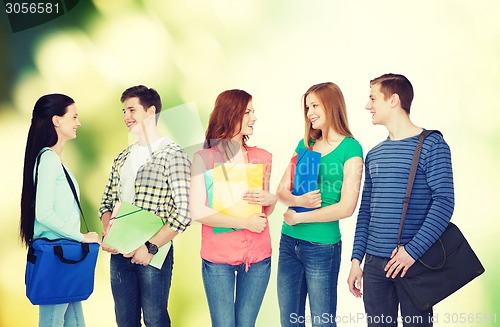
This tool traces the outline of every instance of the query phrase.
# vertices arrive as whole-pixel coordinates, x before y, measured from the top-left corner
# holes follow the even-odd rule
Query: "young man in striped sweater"
[[[361,290],[363,285],[364,302],[368,326],[397,326],[398,321],[402,321],[405,326],[432,326],[432,309],[423,313],[416,308],[396,277],[400,275],[403,279],[407,271],[443,233],[449,222],[454,208],[454,191],[450,149],[441,135],[434,133],[427,137],[424,142],[401,240],[402,246],[397,250],[398,232],[405,193],[413,155],[419,135],[423,129],[413,124],[409,116],[413,93],[412,85],[405,76],[394,74],[385,74],[370,82],[371,92],[366,108],[372,113],[372,124],[385,126],[389,133],[389,137],[368,152],[365,162],[365,180],[356,228],[348,282],[351,293],[358,298],[362,296]],[[363,257],[365,260],[363,270],[360,268]],[[402,315],[398,317],[398,305]]]

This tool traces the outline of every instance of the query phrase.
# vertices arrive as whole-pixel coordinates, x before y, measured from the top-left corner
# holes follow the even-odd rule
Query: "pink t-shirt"
[[[214,234],[213,227],[202,224],[202,236],[201,257],[206,260],[215,263],[220,263],[234,265],[238,265],[244,263],[248,269],[252,263],[257,263],[271,256],[271,243],[268,223],[262,233],[255,233],[245,229],[222,233]],[[268,166],[271,165],[272,155],[268,152],[262,149],[254,147],[248,147],[247,151],[249,163],[260,164],[264,164],[264,172],[268,171]],[[206,169],[213,169],[213,162],[223,162],[223,157],[221,152],[215,148],[201,150],[196,153],[204,160]]]

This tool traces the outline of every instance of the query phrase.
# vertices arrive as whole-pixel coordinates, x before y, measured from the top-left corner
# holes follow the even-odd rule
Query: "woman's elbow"
[[[353,216],[355,211],[355,207],[351,207],[353,208],[349,208],[346,210],[346,214],[345,218],[348,218]]]
[[[35,211],[35,217],[37,221],[43,224],[44,224],[49,221],[50,221],[50,217],[53,216],[53,211],[54,210],[46,208],[48,209],[39,209]]]
[[[203,218],[203,210],[197,205],[190,204],[189,208],[192,221],[196,221],[197,222],[201,219]]]
[[[273,204],[269,206],[264,207],[264,213],[268,216],[269,216],[274,212],[276,203]]]
[[[286,196],[287,192],[291,192],[282,187],[278,186],[278,187],[275,194],[278,201],[283,202],[286,198]]]
[[[343,207],[342,214],[342,219],[344,218],[348,218],[353,216],[356,208],[356,203],[352,203],[354,204],[348,204]]]

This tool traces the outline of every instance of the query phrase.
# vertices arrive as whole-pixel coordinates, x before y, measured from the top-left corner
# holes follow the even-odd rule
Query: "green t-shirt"
[[[345,137],[337,147],[329,153],[321,157],[319,170],[318,185],[322,198],[321,208],[339,202],[342,188],[344,163],[351,158],[356,156],[363,157],[362,148],[358,141],[350,137]],[[298,239],[324,244],[337,244],[341,239],[341,235],[339,225],[339,221],[326,222],[304,223],[290,226],[283,221],[282,233],[288,236]],[[295,151],[305,147],[303,139],[298,144]]]

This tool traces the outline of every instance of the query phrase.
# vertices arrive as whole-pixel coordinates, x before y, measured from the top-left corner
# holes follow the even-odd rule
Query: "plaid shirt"
[[[139,207],[166,219],[166,223],[176,232],[183,232],[191,223],[189,212],[188,201],[190,178],[190,161],[186,153],[175,142],[166,144],[162,144],[159,150],[155,151],[147,161],[139,170],[135,179],[135,197],[134,204]],[[120,172],[132,149],[137,143],[126,148],[115,158],[109,178],[104,192],[99,210],[100,217],[107,212],[112,211],[115,204],[120,198],[121,191]]]

